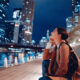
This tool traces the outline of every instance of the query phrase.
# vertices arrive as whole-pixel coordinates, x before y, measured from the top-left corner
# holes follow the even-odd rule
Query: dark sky
[[[34,23],[33,30],[33,39],[37,41],[38,42],[40,40],[42,36],[46,36],[46,32],[48,28],[50,30],[50,32],[56,27],[61,26],[65,27],[66,26],[66,22],[65,21],[66,17],[72,16],[72,0],[34,0],[35,4],[34,18],[33,25]],[[10,5],[9,12],[13,13],[12,12],[12,9],[15,7],[19,8],[22,7],[22,0],[10,0]],[[8,16],[10,17],[8,18],[11,18],[12,14]]]
[[[52,32],[54,28],[60,26],[65,27],[66,26],[66,22],[65,21],[66,17],[72,16],[72,0],[34,0],[35,2],[35,9],[34,20],[33,35],[33,39],[37,41],[38,42],[41,38],[42,36],[46,36],[46,32],[48,28],[49,29],[51,33],[51,30]]]

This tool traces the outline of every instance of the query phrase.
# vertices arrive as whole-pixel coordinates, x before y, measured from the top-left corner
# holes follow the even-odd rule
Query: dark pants
[[[70,78],[66,79],[69,80],[73,80]]]
[[[43,60],[42,63],[42,73],[43,77],[39,78],[39,80],[52,80],[46,76],[46,73],[48,73],[48,69],[50,61],[51,60]],[[71,80],[73,79],[67,78],[67,80]]]
[[[48,74],[48,69],[50,61],[51,60],[43,60],[42,63],[42,75],[45,76],[46,76],[47,72]]]

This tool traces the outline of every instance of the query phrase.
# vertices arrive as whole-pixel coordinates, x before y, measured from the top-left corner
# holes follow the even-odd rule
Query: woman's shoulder
[[[61,44],[60,42],[59,48],[65,49],[63,48],[69,48],[69,45],[67,43],[63,42]]]
[[[65,51],[65,53],[70,51],[70,50],[69,46],[65,43],[61,44],[63,45],[60,45],[59,49],[61,53],[64,53]]]

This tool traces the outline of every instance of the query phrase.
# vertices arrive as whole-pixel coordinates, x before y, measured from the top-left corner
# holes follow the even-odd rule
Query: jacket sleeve
[[[65,44],[62,44],[62,45],[59,50],[60,52],[60,63],[58,64],[59,66],[55,74],[57,76],[63,76],[67,73],[68,69],[69,57],[69,46]]]
[[[51,74],[52,74],[51,71],[52,66],[55,60],[56,54],[56,45],[53,51],[51,56],[51,60],[48,68],[48,73]]]
[[[43,54],[43,60],[46,60],[51,59],[51,55],[53,54],[48,51],[51,49],[44,49]]]

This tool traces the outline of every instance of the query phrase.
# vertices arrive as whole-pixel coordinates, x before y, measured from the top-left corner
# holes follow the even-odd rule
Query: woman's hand
[[[54,40],[52,36],[51,37],[50,35],[49,42],[53,44],[54,42]]]

